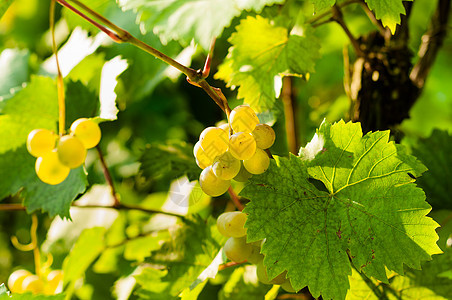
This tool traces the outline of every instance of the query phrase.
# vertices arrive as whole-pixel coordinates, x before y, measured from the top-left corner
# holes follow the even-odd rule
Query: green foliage
[[[419,140],[417,145],[413,148],[413,154],[423,162],[428,167],[429,171],[418,180],[419,184],[425,192],[431,204],[436,208],[452,208],[452,204],[450,195],[452,194],[452,175],[450,167],[452,164],[452,136],[444,131],[435,130],[429,138],[421,139]]]
[[[319,56],[320,45],[309,27],[289,32],[289,29],[271,24],[270,20],[258,16],[245,18],[236,29],[236,33],[232,34],[229,41],[232,45],[227,58],[220,67],[215,77],[224,80],[229,87],[240,86],[238,90],[238,98],[242,98],[257,111],[263,111],[272,109],[282,86],[281,76],[300,76],[314,71],[314,62]]]
[[[186,46],[193,39],[205,49],[209,49],[209,46],[213,38],[220,36],[224,28],[230,25],[232,19],[240,15],[243,10],[253,10],[259,13],[265,6],[283,2],[283,0],[247,0],[243,1],[233,0],[229,1],[215,0],[210,1],[190,0],[163,1],[153,0],[120,0],[119,3],[122,8],[126,10],[135,10],[139,13],[137,21],[139,21],[142,28],[149,32],[153,32],[158,34],[164,44],[171,40],[176,40]]]
[[[405,9],[403,5],[403,0],[365,0],[368,6],[375,14],[376,18],[382,21],[383,26],[388,27],[394,35],[396,29],[396,25],[399,24],[401,20],[400,15],[405,13]],[[407,1],[413,1],[409,0]]]
[[[13,94],[16,90],[21,88],[22,83],[27,82],[29,77],[28,62],[30,58],[30,54],[28,50],[6,49],[1,52],[0,57],[0,70],[3,70],[0,74],[0,96],[8,98],[13,91]],[[0,109],[1,107],[1,99],[0,101]],[[0,10],[1,13],[1,7]]]
[[[317,12],[330,7],[333,6],[336,2],[336,0],[310,0],[310,1],[314,6],[314,11]]]
[[[65,91],[66,95],[65,99],[66,105],[66,129],[69,129],[72,123],[76,120],[83,117],[88,118],[94,117],[98,115],[99,103],[98,99],[94,92],[90,91],[86,86],[79,81],[69,81],[66,85],[66,89]]]
[[[189,180],[196,180],[201,172],[201,169],[196,164],[193,154],[193,146],[185,143],[173,142],[169,142],[167,145],[157,144],[147,146],[140,159],[141,163],[141,169],[143,176],[149,179],[161,179],[174,180],[184,175],[188,176]]]
[[[425,167],[393,142],[388,142],[389,132],[369,133],[363,137],[360,125],[341,121],[333,125],[324,122],[318,131],[320,147],[314,159],[310,161],[305,157],[276,158],[267,172],[251,179],[251,183],[240,194],[252,200],[245,210],[249,215],[247,223],[249,242],[267,238],[262,250],[265,255],[264,263],[268,268],[269,278],[286,270],[294,288],[300,289],[307,285],[314,297],[344,299],[349,286],[347,276],[351,274],[350,258],[353,266],[367,275],[387,283],[385,267],[403,274],[403,264],[415,268],[420,268],[420,262],[431,259],[431,255],[441,253],[436,244],[438,238],[435,229],[438,225],[425,215],[430,211],[423,192],[413,184],[408,172],[419,176],[425,171]],[[321,182],[315,185],[310,182],[309,177]],[[297,265],[293,265],[293,257],[299,257]]]
[[[271,286],[262,284],[257,281],[255,267],[249,266],[244,267],[235,269],[219,293],[219,300],[229,300],[227,299],[236,300],[264,299],[266,294],[270,290]]]
[[[5,13],[9,7],[14,1],[15,0],[5,0],[0,3],[0,20]]]
[[[63,294],[47,296],[45,295],[34,295],[30,293],[25,293],[27,294],[15,294],[10,297],[3,295],[0,294],[0,299],[3,300],[63,300],[65,299],[65,295]]]

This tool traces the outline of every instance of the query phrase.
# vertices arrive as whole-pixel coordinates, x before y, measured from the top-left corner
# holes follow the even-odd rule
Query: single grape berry
[[[212,169],[215,175],[219,178],[225,180],[229,180],[233,178],[238,174],[240,170],[241,164],[240,160],[237,159],[231,155],[229,151],[226,151],[225,153],[217,157],[212,165]]]
[[[246,241],[245,237],[239,238],[230,237],[226,242],[223,249],[225,254],[227,258],[234,262],[242,262],[246,260],[247,260],[251,253],[251,245],[246,243]]]
[[[257,264],[263,260],[264,256],[264,255],[260,253],[261,248],[260,246],[256,246],[252,245],[251,249],[251,253],[247,260],[251,263],[253,264]]]
[[[252,174],[261,174],[265,172],[268,168],[270,163],[270,159],[265,151],[259,148],[257,148],[254,154],[251,158],[248,159],[243,161],[243,164],[247,171],[251,173]]]
[[[246,214],[239,211],[232,212],[227,212],[220,215],[217,220],[217,227],[221,234],[227,237],[233,237],[237,238],[242,237],[246,235],[246,230],[244,227],[247,218]]]
[[[273,129],[269,125],[265,124],[258,124],[254,130],[253,130],[252,134],[255,139],[257,147],[261,149],[266,149],[270,148],[273,144],[275,140],[275,133]]]
[[[61,270],[53,270],[47,275],[46,280],[47,278],[47,283],[45,286],[44,290],[45,294],[50,295],[56,294],[62,291],[63,283],[63,271]]]
[[[17,270],[12,273],[11,274],[8,279],[8,284],[9,290],[13,293],[23,293],[24,291],[22,288],[22,284],[25,278],[28,276],[32,275],[29,271],[22,269],[18,269],[20,270]]]
[[[245,160],[251,158],[254,154],[256,150],[256,143],[253,137],[250,133],[243,132],[239,132],[231,136],[229,140],[229,152],[236,158],[240,160]]]
[[[54,150],[37,159],[36,161],[35,168],[36,173],[40,180],[48,184],[55,185],[60,183],[64,181],[70,172],[70,168],[62,164],[59,159],[56,150]]]
[[[66,166],[70,168],[75,168],[83,164],[85,160],[86,156],[86,149],[81,141],[76,137],[67,135],[62,137],[61,137],[58,143],[57,149],[58,157],[61,163]]]
[[[40,157],[53,150],[55,146],[55,142],[57,137],[52,131],[45,129],[35,129],[30,132],[27,139],[27,146],[28,152],[32,155],[36,157]]]
[[[26,292],[30,292],[34,294],[37,294],[42,292],[44,287],[44,282],[41,280],[39,276],[35,275],[30,275],[23,280],[22,285],[22,289]]]
[[[293,288],[289,279],[285,279],[287,280],[281,284],[281,288],[285,290],[287,292],[292,293],[296,293],[296,290]]]
[[[285,271],[280,274],[271,280],[269,279],[268,274],[266,268],[263,263],[263,260],[257,264],[256,269],[256,275],[257,273],[258,280],[265,284],[275,284],[279,285],[286,281],[286,279],[287,271]]]
[[[196,158],[196,162],[198,166],[202,169],[206,169],[205,168],[213,163],[213,158],[208,157],[207,155],[202,148],[200,142],[198,141],[195,145],[193,151],[194,157]]]
[[[246,105],[241,105],[236,107],[231,111],[229,119],[231,124],[232,129],[237,133],[240,132],[244,132],[251,133],[259,122],[259,120],[256,114],[252,108]]]
[[[78,138],[82,143],[86,149],[94,148],[99,142],[101,138],[101,131],[99,125],[91,119],[84,118],[80,118],[73,122],[70,128],[70,130],[74,136]]]
[[[243,162],[241,162],[241,167],[239,172],[233,179],[236,181],[241,182],[245,182],[250,178],[252,177],[252,174],[248,172],[244,166],[243,167]]]
[[[222,154],[227,151],[228,145],[228,138],[229,136],[227,132],[222,129],[218,127],[208,127],[202,131],[200,137],[199,141],[201,146],[205,153],[208,157],[214,159],[218,156]]]
[[[209,166],[204,169],[200,175],[199,182],[202,190],[208,195],[214,197],[220,196],[221,195],[227,191],[230,185],[230,180],[223,180],[216,177],[212,170],[211,166]]]

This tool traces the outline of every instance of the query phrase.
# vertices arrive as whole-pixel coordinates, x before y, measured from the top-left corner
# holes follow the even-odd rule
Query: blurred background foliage
[[[152,209],[160,209],[185,184],[173,179],[182,173],[161,176],[156,172],[139,170],[147,150],[158,148],[164,160],[166,151],[179,151],[191,157],[191,149],[203,128],[211,126],[225,118],[221,111],[203,91],[187,83],[185,78],[163,63],[144,52],[127,44],[114,44],[104,38],[99,48],[83,60],[67,75],[66,80],[80,81],[94,94],[98,94],[102,65],[118,55],[127,60],[129,67],[119,78],[117,92],[118,120],[102,124],[102,148],[123,202],[131,205],[136,204]],[[142,262],[160,237],[145,234],[157,226],[156,218],[139,211],[102,212],[102,217],[95,216],[96,210],[84,215],[75,210],[70,212],[75,224],[96,224],[109,229],[106,239],[108,248],[88,270],[85,276],[85,284],[75,292],[78,299],[114,299],[122,290],[117,278],[124,278],[133,273],[138,262]],[[316,33],[321,42],[321,57],[309,79],[293,78],[296,124],[300,147],[308,142],[324,118],[331,122],[349,118],[350,101],[344,91],[343,83],[344,73],[343,49],[350,43],[336,23],[328,23],[317,28]],[[52,54],[49,27],[49,0],[15,0],[0,21],[0,73],[0,95],[4,95],[0,103],[0,109],[10,92],[7,81],[28,82],[32,74],[45,74],[40,65]],[[441,147],[451,145],[452,123],[452,38],[449,34],[440,51],[422,94],[410,112],[410,117],[396,128],[404,137],[403,142],[413,147],[420,159],[444,152]],[[152,32],[142,36],[139,26],[135,24],[136,14],[131,11],[123,12],[114,1],[85,1],[92,8],[155,48],[196,68],[202,68],[207,52],[193,44],[184,48],[174,40],[164,45]],[[30,242],[30,217],[24,212],[0,212],[0,282],[6,282],[10,273],[19,267],[33,271],[34,266],[32,253],[19,251],[12,246],[9,238],[14,235],[23,243]],[[53,255],[53,268],[60,268],[81,230],[68,225],[59,233],[48,232],[52,222],[47,215],[39,215],[39,241],[44,241],[43,250]],[[425,180],[426,193],[432,190],[433,208],[452,209],[450,190],[451,182],[450,169],[452,161],[449,153],[438,166],[432,163],[432,173],[440,182]],[[413,62],[417,57],[416,53],[437,1],[415,0],[410,22],[410,48],[413,52]],[[235,299],[234,285],[222,285],[230,276],[242,286],[247,269],[225,269],[205,287],[199,299],[214,299],[220,293],[220,299]],[[98,30],[71,12],[57,6],[57,41],[60,46],[67,42],[72,30],[78,26],[87,31],[87,37],[99,36]],[[94,152],[87,159],[88,178],[91,189],[81,200],[108,198],[109,192],[105,185],[101,167]],[[196,203],[188,208],[206,218],[211,214],[215,217],[231,205],[225,197],[212,201],[209,197],[195,194],[192,200]],[[358,6],[347,6],[344,10],[346,21],[355,37],[370,32],[375,28]],[[278,137],[271,153],[285,156],[288,152],[284,123],[283,104],[278,100],[274,112],[277,120],[274,127]],[[251,13],[246,12],[236,18],[217,40],[211,75],[215,73],[226,55],[230,45],[227,40],[242,16]],[[236,92],[226,88],[224,82],[209,78],[211,84],[222,89],[232,106],[240,104]],[[301,5],[308,11],[312,11],[311,5],[302,0]],[[263,10],[262,15],[273,14],[271,7]],[[134,239],[135,244],[121,243],[123,239]],[[10,197],[9,202],[21,201],[17,195]],[[428,139],[434,130],[443,130],[435,136]],[[450,188],[438,192],[438,186]],[[258,293],[267,293],[264,286]],[[15,57],[8,59],[7,51]]]

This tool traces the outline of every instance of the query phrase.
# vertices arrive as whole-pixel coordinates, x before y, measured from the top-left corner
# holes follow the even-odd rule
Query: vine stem
[[[115,207],[120,205],[120,203],[118,195],[115,188],[114,183],[112,179],[111,174],[105,161],[103,153],[99,145],[95,146],[99,156],[99,157],[105,178],[107,183],[110,187],[112,196],[113,196],[114,201],[114,205]]]
[[[35,274],[39,276],[40,276],[41,270],[41,258],[39,249],[37,233],[38,225],[38,219],[35,213],[32,216],[32,223],[30,231],[31,239],[31,243],[33,246],[33,253],[35,265]]]
[[[150,54],[175,68],[187,76],[188,82],[203,89],[229,117],[230,109],[226,99],[221,92],[219,93],[205,81],[205,75],[207,70],[197,70],[183,65],[161,52],[151,46],[136,38],[127,31],[116,25],[84,4],[77,0],[68,0],[75,4],[83,10],[107,26],[106,27],[98,23],[64,0],[54,0],[63,6],[69,9],[89,22],[105,33],[114,41],[118,43],[128,43]],[[211,55],[207,57],[206,65],[210,65]],[[212,51],[214,43],[213,42],[211,49]]]
[[[235,205],[238,210],[242,211],[244,208],[243,204],[240,202],[240,198],[237,194],[233,189],[234,188],[230,187],[228,188],[228,192],[234,205]]]
[[[293,96],[292,85],[292,78],[287,76],[283,78],[282,98],[284,107],[284,112],[286,133],[288,146],[290,152],[296,155],[298,146],[296,129],[295,120],[295,116]]]
[[[338,5],[334,5],[332,8],[333,15],[332,18],[335,22],[339,24],[346,34],[351,42],[354,49],[356,53],[359,57],[365,57],[365,54],[360,47],[360,45],[347,26],[343,18],[343,15]]]
[[[52,0],[50,4],[50,9],[49,18],[50,28],[52,39],[52,50],[54,54],[57,68],[57,88],[58,98],[59,120],[59,136],[64,135],[65,129],[65,97],[63,77],[61,71],[59,63],[57,46],[55,36],[55,0]]]

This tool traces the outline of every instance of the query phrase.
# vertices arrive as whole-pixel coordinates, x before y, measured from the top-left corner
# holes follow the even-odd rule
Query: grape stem
[[[243,204],[240,202],[240,198],[237,194],[233,189],[231,186],[228,188],[228,192],[233,203],[236,207],[238,210],[242,211],[244,208]]]
[[[185,66],[140,40],[136,38],[127,31],[116,25],[84,4],[77,0],[69,0],[85,12],[89,14],[99,21],[100,23],[95,21],[73,6],[64,0],[53,0],[77,14],[92,24],[105,33],[114,41],[118,43],[128,43],[150,54],[177,69],[187,76],[187,81],[194,85],[202,88],[215,102],[229,117],[230,109],[226,99],[221,92],[219,93],[207,83],[206,78],[210,72],[210,67],[213,48],[215,43],[213,42],[203,70],[198,70]],[[101,25],[102,22],[105,26]]]
[[[115,207],[120,205],[120,203],[118,195],[115,188],[114,183],[112,179],[111,174],[105,161],[103,153],[99,145],[96,146],[96,147],[102,167],[104,175],[106,181],[110,187],[112,196],[114,200],[114,205]]]

